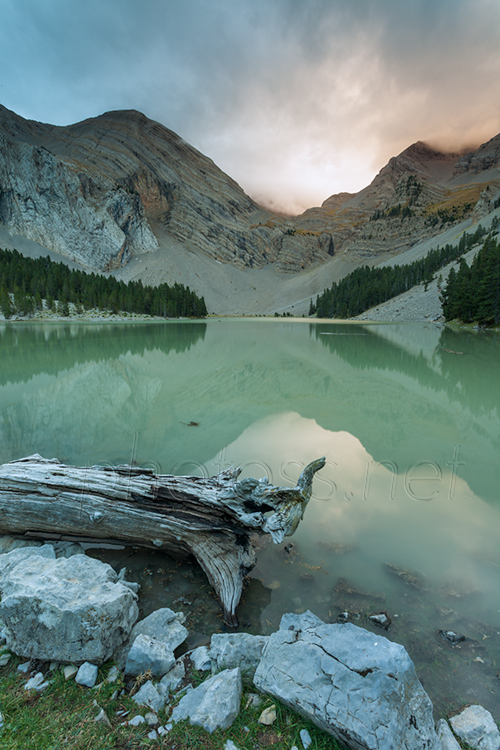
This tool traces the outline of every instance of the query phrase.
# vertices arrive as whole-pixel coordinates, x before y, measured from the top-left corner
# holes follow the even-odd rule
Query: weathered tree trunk
[[[244,577],[255,564],[256,556],[249,537],[252,532],[270,533],[276,544],[295,532],[311,496],[313,475],[326,464],[324,458],[314,461],[304,469],[295,488],[281,488],[271,485],[266,478],[237,480],[241,469],[225,471],[211,478],[164,475],[155,475],[153,471],[129,466],[80,468],[63,465],[56,459],[47,459],[35,455],[0,466],[0,533],[11,533],[46,539],[116,542],[158,549],[178,557],[195,556],[221,601],[225,621],[231,625],[237,624],[236,609],[240,599]]]

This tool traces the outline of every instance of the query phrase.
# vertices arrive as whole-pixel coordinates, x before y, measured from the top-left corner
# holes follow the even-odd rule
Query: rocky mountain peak
[[[481,197],[480,213],[487,211],[492,199],[484,188],[492,184],[493,202],[500,186],[500,134],[470,154],[447,153],[419,140],[388,161],[367,188],[356,194],[340,193],[328,197],[320,207],[312,208],[295,218],[277,215],[256,204],[235,181],[173,131],[135,110],[111,111],[68,126],[54,126],[24,119],[0,105],[0,226],[96,270],[120,269],[136,256],[152,253],[159,255],[166,270],[174,253],[189,257],[182,265],[215,261],[242,269],[271,265],[279,271],[296,272],[346,256],[351,266],[401,251],[451,225],[472,217],[474,208]],[[158,281],[174,281],[165,269]],[[198,290],[204,293],[202,279]]]
[[[492,170],[498,170],[500,166],[500,133],[480,146],[477,150],[467,153],[457,160],[454,172],[454,176],[459,176],[465,173],[476,174]]]

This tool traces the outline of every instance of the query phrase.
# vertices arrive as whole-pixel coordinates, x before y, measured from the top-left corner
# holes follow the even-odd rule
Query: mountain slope
[[[368,187],[356,194],[338,193],[297,217],[276,216],[256,204],[228,175],[172,131],[135,111],[110,112],[63,128],[27,120],[0,106],[0,243],[31,253],[57,252],[62,260],[113,274],[122,279],[140,279],[151,284],[181,282],[205,296],[210,311],[223,313],[308,312],[309,299],[362,264],[377,265],[410,253],[418,258],[430,244],[439,245],[441,233],[456,235],[491,212],[500,195],[500,134],[469,154],[445,153],[419,141],[389,161]]]
[[[398,253],[465,220],[475,221],[490,212],[500,191],[500,134],[473,152],[465,154],[441,152],[422,142],[417,142],[389,161],[368,187],[356,194],[339,201],[333,196],[325,201],[321,207],[310,209],[295,220],[298,229],[313,231],[319,228],[332,234],[335,252],[349,252],[361,259],[376,259],[382,252]]]
[[[166,128],[135,111],[111,112],[64,128],[27,121],[0,106],[0,221],[14,231],[69,258],[101,270],[109,270],[124,265],[132,256],[158,249],[157,233],[164,233],[190,250],[199,250],[215,260],[234,263],[238,267],[260,267],[269,262],[278,264],[284,270],[295,270],[309,262],[326,259],[317,239],[288,248],[285,231],[260,225],[259,219],[271,216],[249,198],[240,187],[211,161]]]

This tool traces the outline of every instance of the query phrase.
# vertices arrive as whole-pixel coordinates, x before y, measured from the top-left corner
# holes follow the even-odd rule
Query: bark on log
[[[151,470],[124,465],[113,468],[98,466],[88,468],[67,466],[54,459],[45,459],[37,454],[0,466],[0,533],[20,534],[30,537],[123,543],[161,550],[178,557],[194,556],[202,567],[219,598],[227,624],[237,625],[236,611],[241,595],[244,578],[256,563],[255,552],[250,542],[250,533],[270,533],[275,543],[281,543],[284,537],[294,534],[311,496],[313,475],[326,464],[324,458],[314,461],[304,469],[294,489],[271,486],[267,478],[238,480],[241,469],[224,471],[211,478],[165,475],[157,475]]]

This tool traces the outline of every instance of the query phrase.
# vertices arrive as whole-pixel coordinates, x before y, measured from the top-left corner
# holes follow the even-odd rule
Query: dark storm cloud
[[[356,190],[364,186],[388,158],[419,138],[450,147],[483,141],[500,131],[500,3],[492,0],[217,0],[3,0],[0,11],[0,101],[24,116],[63,124],[117,108],[137,108],[173,129],[210,156],[254,196],[296,209],[320,201],[339,189]]]

